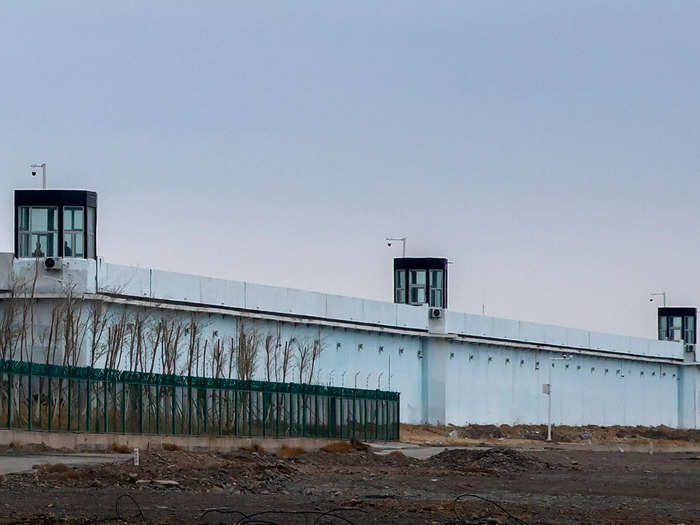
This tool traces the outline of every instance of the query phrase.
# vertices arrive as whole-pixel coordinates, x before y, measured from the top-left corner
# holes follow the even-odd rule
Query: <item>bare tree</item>
[[[258,330],[254,327],[249,327],[247,322],[241,319],[239,323],[238,342],[236,356],[236,366],[239,379],[250,380],[254,375],[256,368],[260,342],[260,335]]]

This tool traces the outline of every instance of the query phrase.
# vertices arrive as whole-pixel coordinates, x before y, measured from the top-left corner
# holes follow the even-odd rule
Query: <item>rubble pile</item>
[[[551,464],[525,453],[506,447],[495,447],[483,450],[455,449],[447,449],[427,460],[428,464],[435,467],[468,472],[507,473],[519,472],[531,470],[541,470],[553,468]]]
[[[282,490],[293,478],[297,469],[288,462],[273,455],[254,452],[242,451],[224,455],[201,453],[194,454],[182,451],[143,451],[140,456],[140,465],[135,467],[131,461],[107,464],[96,467],[79,467],[63,469],[41,468],[37,469],[34,474],[39,481],[54,485],[71,486],[120,486],[148,490],[171,489],[201,490],[211,492],[228,492],[238,494],[276,492]]]

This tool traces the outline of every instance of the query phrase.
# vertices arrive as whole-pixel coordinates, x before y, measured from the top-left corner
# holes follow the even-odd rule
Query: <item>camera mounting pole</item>
[[[32,168],[42,168],[42,189],[46,190],[46,169],[47,165],[46,162],[44,162],[40,164],[33,164],[29,166]],[[34,170],[31,174],[35,177],[36,173]]]
[[[398,241],[402,242],[402,257],[405,258],[406,256],[406,242],[407,238],[405,237],[392,237],[384,239],[388,242],[388,246],[391,246],[391,242],[394,241]]]

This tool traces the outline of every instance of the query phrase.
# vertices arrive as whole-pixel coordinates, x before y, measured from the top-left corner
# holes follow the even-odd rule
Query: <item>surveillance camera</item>
[[[650,297],[649,302],[653,302],[653,298],[651,298]]]
[[[32,176],[36,176],[36,171],[33,171],[31,172]]]
[[[388,241],[387,246],[391,247],[391,242],[389,242]]]

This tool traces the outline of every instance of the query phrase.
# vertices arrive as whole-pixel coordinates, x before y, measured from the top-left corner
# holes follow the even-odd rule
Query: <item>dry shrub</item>
[[[182,451],[182,448],[176,444],[172,443],[163,443],[162,448],[167,451]]]
[[[11,441],[8,446],[11,448],[19,448],[20,446],[19,442],[15,441]]]
[[[43,470],[48,473],[62,473],[70,471],[69,467],[62,463],[57,463],[55,464],[47,464],[42,467],[42,471]]]
[[[345,441],[335,441],[337,442],[332,442],[320,448],[323,452],[343,453],[347,453],[355,451],[355,447],[349,442]]]
[[[117,453],[128,454],[132,452],[131,448],[129,446],[125,445],[120,445],[116,443],[113,443],[108,450],[108,451]]]
[[[265,454],[266,452],[264,448],[259,444],[259,443],[255,442],[249,445],[240,447],[240,450],[257,453],[260,454]]]
[[[303,448],[297,447],[289,447],[285,445],[281,447],[279,451],[277,452],[277,456],[284,459],[290,459],[307,452]]]

